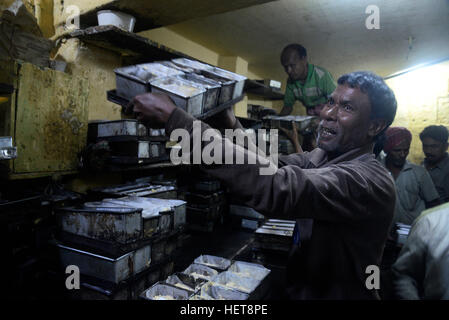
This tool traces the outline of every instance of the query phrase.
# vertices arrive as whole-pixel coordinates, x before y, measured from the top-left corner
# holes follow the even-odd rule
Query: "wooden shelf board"
[[[124,12],[130,14],[136,18],[134,32],[138,32],[178,23],[192,19],[199,18],[244,8],[269,2],[275,0],[235,0],[231,1],[215,0],[190,0],[186,1],[172,0],[155,1],[141,0],[114,0],[97,7],[93,6],[90,10],[81,13],[80,18],[80,23],[82,28],[98,25],[97,12],[101,10],[114,10]]]
[[[195,117],[200,120],[208,118],[234,105],[244,99],[244,95],[242,95],[234,99],[228,101],[220,105],[215,107],[211,110],[199,116]],[[112,102],[121,105],[122,107],[126,107],[129,103],[129,100],[126,99],[121,97],[116,94],[116,90],[111,90],[107,92],[107,99]]]
[[[133,33],[125,31],[115,26],[96,26],[81,30],[76,30],[63,37],[73,38],[77,38],[84,42],[91,44],[125,55],[151,57],[152,61],[159,60],[168,60],[181,57],[193,59],[192,58],[180,52],[176,51]]]

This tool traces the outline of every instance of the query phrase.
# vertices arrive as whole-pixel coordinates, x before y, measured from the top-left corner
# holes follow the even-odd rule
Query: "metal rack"
[[[257,95],[269,100],[283,100],[284,98],[284,94],[280,92],[274,90],[270,87],[263,84],[257,81],[253,80],[247,80],[245,84],[245,92],[249,94],[252,94]]]
[[[243,95],[228,101],[227,102],[217,106],[211,110],[199,116],[195,117],[200,120],[209,118],[210,117],[234,105],[240,101],[243,100],[244,95]],[[107,99],[112,102],[121,105],[123,108],[127,106],[130,102],[129,100],[119,96],[116,94],[116,90],[109,90],[111,91],[107,91]]]

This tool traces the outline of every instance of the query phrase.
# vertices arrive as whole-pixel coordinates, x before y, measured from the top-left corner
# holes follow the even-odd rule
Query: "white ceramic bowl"
[[[117,11],[107,10],[102,10],[97,12],[98,23],[101,27],[101,25],[113,25],[118,27],[126,31],[133,32],[136,20],[135,17],[128,14]]]

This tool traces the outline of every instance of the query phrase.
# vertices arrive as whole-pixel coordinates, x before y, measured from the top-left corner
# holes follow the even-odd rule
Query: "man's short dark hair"
[[[368,96],[371,106],[371,119],[385,119],[387,124],[384,130],[383,130],[376,136],[378,137],[385,132],[385,131],[391,124],[395,118],[397,107],[397,102],[393,91],[389,88],[381,77],[369,71],[358,71],[342,75],[338,80],[338,85],[347,85],[352,88],[357,88]]]
[[[281,54],[281,58],[289,51],[296,51],[301,59],[307,56],[307,52],[305,48],[302,45],[294,43],[288,45],[283,49]]]
[[[429,138],[433,139],[442,143],[446,143],[448,142],[449,134],[448,130],[445,126],[441,125],[432,125],[427,127],[421,132],[419,136],[421,140],[421,141],[425,138]]]

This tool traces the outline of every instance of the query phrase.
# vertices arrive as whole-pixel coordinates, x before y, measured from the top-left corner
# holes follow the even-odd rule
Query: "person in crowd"
[[[398,222],[410,226],[413,222],[421,213],[424,209],[440,204],[439,196],[427,171],[421,166],[413,164],[406,160],[409,153],[412,136],[411,132],[407,129],[403,127],[389,127],[384,134],[383,149],[383,156],[379,156],[379,161],[386,167],[394,179],[396,188],[396,202],[393,220],[390,230],[390,236],[384,249],[384,253],[381,266],[381,288],[380,292],[382,299],[394,299],[395,297],[392,282],[392,264],[396,261],[399,251],[396,232]]]
[[[291,114],[294,104],[296,100],[300,101],[305,107],[308,115],[319,116],[321,110],[327,101],[329,95],[335,90],[336,86],[332,76],[328,71],[321,67],[319,67],[308,62],[307,51],[301,44],[289,44],[283,50],[281,54],[281,63],[288,76],[287,86],[284,98],[284,105],[279,115],[283,116]]]
[[[423,164],[428,171],[440,196],[441,202],[449,202],[449,165],[448,144],[448,135],[449,137],[448,129],[444,126],[431,125],[425,128],[420,134],[420,138],[422,142],[422,146],[425,157]]]
[[[426,210],[415,220],[407,239],[397,259],[392,268],[393,272],[394,286],[396,296],[400,299],[413,300],[449,300],[449,238],[448,234],[449,226],[449,202],[439,206]]]
[[[319,117],[321,110],[327,101],[328,97],[335,90],[336,85],[331,74],[323,68],[312,64],[308,62],[307,50],[300,44],[293,43],[286,46],[281,53],[281,63],[288,76],[287,85],[284,98],[284,105],[279,115],[284,116],[291,114],[295,101],[299,101],[305,106],[307,115]],[[310,151],[316,148],[317,128],[315,128],[310,132],[303,136],[302,148],[306,151]]]
[[[385,133],[385,143],[383,149],[386,155],[382,162],[394,178],[396,187],[396,206],[393,221],[393,225],[398,222],[409,225],[427,208],[440,204],[439,197],[429,173],[423,167],[411,163],[406,159],[409,153],[412,136],[411,132],[407,129],[403,127],[390,127]]]

